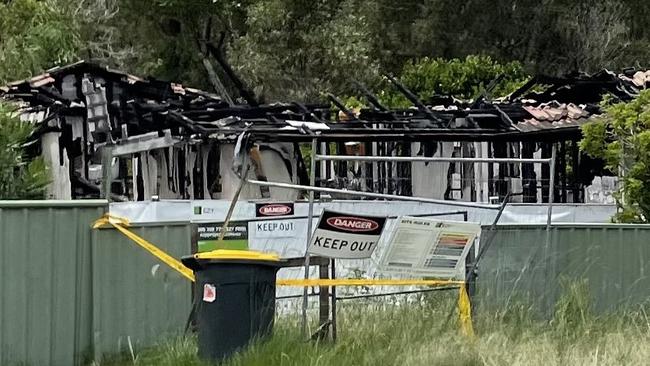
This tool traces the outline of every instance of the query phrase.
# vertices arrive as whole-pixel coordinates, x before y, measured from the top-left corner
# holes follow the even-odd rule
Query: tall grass
[[[339,340],[335,343],[324,341],[304,341],[299,334],[298,317],[284,317],[277,320],[274,335],[269,340],[256,343],[223,364],[229,366],[308,365],[491,365],[641,365],[650,363],[650,322],[644,309],[622,313],[597,316],[592,312],[585,283],[574,283],[567,287],[565,295],[557,302],[552,320],[535,320],[527,307],[514,305],[499,314],[482,314],[474,319],[477,336],[470,340],[459,332],[455,311],[455,293],[419,295],[421,300],[395,305],[397,299],[391,299],[342,302],[339,307]],[[137,354],[134,361],[130,356],[124,361],[104,364],[113,366],[140,365],[171,365],[180,366],[205,365],[195,358],[196,349],[195,342],[190,338],[177,339]]]

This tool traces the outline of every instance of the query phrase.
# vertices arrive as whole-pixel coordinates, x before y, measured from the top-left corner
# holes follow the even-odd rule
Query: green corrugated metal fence
[[[105,201],[40,202],[4,202],[0,203],[0,365],[66,366],[77,365],[128,349],[129,344],[137,351],[165,337],[182,331],[190,310],[190,284],[178,274],[159,262],[114,229],[91,230],[91,224],[107,210]],[[479,311],[484,308],[503,309],[509,302],[526,301],[545,312],[549,312],[561,293],[559,281],[562,276],[587,279],[596,309],[602,311],[645,302],[650,296],[650,225],[561,225],[553,227],[549,244],[545,246],[546,232],[543,226],[499,226],[494,242],[480,264],[475,300]],[[178,258],[190,252],[190,225],[185,223],[175,224],[166,223],[131,228],[138,234]]]
[[[172,334],[178,335],[182,331],[191,310],[191,285],[189,281],[162,263],[114,229],[102,229],[95,232],[93,247],[93,307],[94,311],[93,326],[95,353],[96,360],[105,355],[127,350],[129,341],[136,351]],[[137,235],[146,239],[176,258],[190,253],[190,226],[186,224],[168,224],[163,226],[155,225],[131,228]]]
[[[549,315],[555,303],[562,293],[561,279],[573,280],[582,279],[587,281],[595,310],[600,312],[619,309],[645,302],[650,298],[650,225],[588,225],[572,224],[552,227],[549,249],[545,248],[546,236],[545,227],[536,225],[499,226],[495,239],[479,265],[476,299],[479,307],[502,309],[509,303],[522,301],[544,314]]]
[[[114,229],[91,230],[91,224],[107,210],[106,201],[80,201],[66,202],[46,201],[14,202],[0,201],[0,365],[64,366],[85,364],[104,355],[124,351],[129,344],[138,349],[152,344],[166,335],[182,332],[191,306],[189,282],[159,262]],[[190,225],[166,224],[132,228],[135,232],[177,257],[190,253]]]
[[[0,365],[22,364],[31,365],[78,365],[92,350],[92,336],[91,329],[92,311],[90,223],[103,214],[107,203],[95,201],[70,204],[58,202],[18,202],[0,202]]]

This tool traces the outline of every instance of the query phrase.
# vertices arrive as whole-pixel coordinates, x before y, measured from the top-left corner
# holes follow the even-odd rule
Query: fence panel
[[[130,345],[137,352],[143,347],[149,346],[167,336],[176,335],[182,332],[189,315],[191,307],[191,286],[189,281],[156,259],[116,230],[108,229],[95,230],[93,248],[93,301],[94,315],[93,324],[95,352],[96,360],[106,355],[127,351]],[[190,254],[190,227],[188,223],[177,224],[170,223],[162,225],[150,225],[130,228],[138,235],[146,239],[176,258]]]
[[[0,201],[0,365],[81,365],[92,355],[92,337],[91,328],[92,314],[90,224],[107,210],[107,202],[94,200],[69,202],[45,201]]]
[[[495,310],[502,309],[510,303],[522,301],[532,306],[543,314],[550,315],[555,303],[562,293],[562,277],[568,280],[583,279],[587,280],[594,309],[599,312],[619,309],[640,304],[650,299],[650,282],[648,276],[650,265],[650,225],[625,225],[603,224],[596,225],[574,224],[565,224],[552,227],[549,249],[545,249],[546,231],[543,225],[509,225],[499,226],[495,239],[480,263],[476,297],[478,306]]]

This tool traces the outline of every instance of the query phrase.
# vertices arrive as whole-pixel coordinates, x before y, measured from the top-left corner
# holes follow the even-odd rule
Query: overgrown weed
[[[489,314],[481,313],[474,320],[477,337],[471,340],[460,333],[456,309],[456,297],[454,292],[413,295],[408,299],[382,298],[346,301],[339,302],[339,340],[335,343],[324,341],[305,341],[301,335],[298,315],[282,316],[277,319],[274,334],[269,340],[257,343],[223,363],[224,366],[240,366],[297,365],[304,366],[339,365],[447,365],[452,366],[499,365],[605,365],[646,364],[650,356],[650,321],[644,305],[636,309],[599,315],[594,312],[586,282],[564,280],[563,294],[553,309],[551,318],[544,320],[531,308],[523,303],[512,303],[505,311]],[[192,366],[204,365],[195,358],[196,348],[194,340],[186,338],[172,341],[138,354],[135,363],[129,360],[105,365],[169,365]]]

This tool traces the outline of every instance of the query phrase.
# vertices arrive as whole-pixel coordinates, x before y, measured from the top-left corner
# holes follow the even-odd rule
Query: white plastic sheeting
[[[585,187],[585,200],[589,203],[600,203],[613,204],[615,203],[615,199],[614,195],[618,187],[618,178],[611,176],[595,176],[591,185]]]
[[[448,186],[448,178],[447,174],[450,162],[411,162],[412,182],[412,191],[414,196],[432,198],[443,199]],[[441,143],[436,143],[437,150],[433,157],[438,157],[451,158],[454,151],[454,145],[450,142],[443,142]],[[422,148],[422,144],[418,142],[411,143],[411,151],[417,152]]]
[[[111,203],[110,207],[111,213],[124,217],[135,223],[170,222],[187,222],[201,218],[193,215],[192,205],[206,207],[211,211],[209,219],[216,221],[223,220],[231,202],[227,200],[164,200],[156,202],[148,201]],[[494,210],[481,208],[462,207],[449,205],[411,202],[379,201],[364,201],[342,200],[315,204],[315,216],[318,216],[323,208],[334,210],[391,216],[446,212],[468,211],[468,221],[478,222],[484,225],[491,224],[497,212],[496,205]],[[567,222],[572,223],[608,223],[616,211],[616,206],[605,204],[553,204],[553,223]],[[515,224],[520,223],[533,224],[546,223],[546,218],[548,206],[541,204],[508,204],[499,222],[501,224]],[[249,219],[255,217],[255,201],[241,201],[237,203],[232,219]],[[308,212],[308,202],[295,202],[295,215],[300,216],[306,216]],[[462,220],[462,216],[455,216],[455,219]]]

